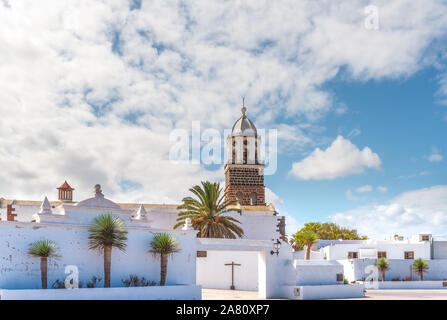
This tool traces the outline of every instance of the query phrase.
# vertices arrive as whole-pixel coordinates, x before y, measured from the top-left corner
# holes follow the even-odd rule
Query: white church
[[[128,234],[128,245],[125,252],[114,250],[112,254],[111,288],[95,288],[97,293],[92,297],[92,289],[77,289],[77,295],[64,296],[59,289],[57,295],[50,295],[51,289],[46,290],[49,298],[108,299],[201,299],[201,288],[248,290],[258,291],[259,298],[277,297],[299,299],[342,297],[358,297],[363,295],[363,285],[343,285],[343,266],[327,261],[299,261],[294,258],[292,248],[285,240],[285,219],[277,213],[273,204],[265,204],[264,165],[260,160],[258,148],[260,141],[255,125],[246,115],[246,108],[242,107],[242,116],[235,122],[227,141],[228,162],[225,166],[225,191],[229,199],[238,201],[237,206],[228,214],[240,221],[244,234],[243,239],[226,239],[198,238],[189,221],[180,229],[174,229],[179,211],[176,204],[119,203],[107,198],[99,183],[93,189],[93,197],[77,201],[74,187],[66,181],[55,190],[55,194],[38,201],[0,198],[0,298],[35,298],[35,292],[40,291],[40,261],[26,254],[29,243],[44,238],[54,241],[59,249],[60,258],[48,260],[48,288],[57,280],[64,281],[67,266],[76,266],[79,272],[79,280],[85,282],[94,276],[103,277],[103,257],[96,252],[88,249],[88,229],[95,217],[107,212],[119,217],[124,221]],[[136,294],[129,287],[124,295],[116,290],[123,287],[123,280],[134,274],[152,280],[158,280],[160,272],[160,263],[148,253],[150,241],[155,233],[168,232],[175,236],[182,251],[174,254],[169,260],[166,287],[134,288],[139,290]],[[250,147],[254,147],[255,152],[250,152]]]

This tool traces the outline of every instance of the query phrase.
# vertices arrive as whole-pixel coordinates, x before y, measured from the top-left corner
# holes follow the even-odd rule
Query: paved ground
[[[258,300],[258,291],[251,291],[231,290],[209,289],[202,289],[202,299],[205,300]]]
[[[367,290],[364,298],[352,299],[353,300],[447,300],[447,290],[443,289],[435,290],[419,290],[415,289],[411,290],[396,290]]]
[[[447,300],[447,289],[441,289],[439,290],[368,290],[364,298],[346,299],[347,300]],[[257,291],[224,290],[214,289],[202,289],[202,300],[258,300]]]

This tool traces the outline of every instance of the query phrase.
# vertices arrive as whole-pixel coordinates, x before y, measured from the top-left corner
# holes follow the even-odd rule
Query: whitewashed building
[[[386,273],[385,280],[417,280],[418,276],[411,267],[415,259],[421,258],[428,261],[429,269],[423,278],[427,280],[447,280],[447,241],[436,241],[431,234],[416,234],[405,240],[402,236],[395,235],[391,240],[319,240],[312,249],[310,257],[312,261],[336,261],[344,266],[344,274],[349,281],[363,281],[372,275],[370,266],[374,265],[375,261],[380,258],[387,258],[390,263],[390,268]],[[299,251],[293,254],[296,259],[304,259],[304,251]]]

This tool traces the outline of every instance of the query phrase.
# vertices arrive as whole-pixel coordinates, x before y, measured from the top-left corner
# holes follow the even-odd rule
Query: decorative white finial
[[[96,184],[94,187],[94,196],[96,197],[100,197],[104,198],[104,196],[102,192],[101,186],[100,184]]]
[[[41,207],[39,213],[40,214],[52,214],[52,208],[50,203],[46,195],[41,205]]]
[[[190,218],[186,218],[185,220],[184,227],[183,225],[182,230],[186,231],[193,230],[193,226],[192,225],[191,220]]]
[[[133,219],[140,220],[145,217],[147,213],[144,206],[143,205],[142,203],[140,206],[133,217]]]

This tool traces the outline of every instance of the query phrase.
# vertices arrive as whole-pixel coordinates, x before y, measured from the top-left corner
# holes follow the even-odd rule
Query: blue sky
[[[363,173],[332,180],[310,181],[297,181],[287,176],[290,169],[290,163],[296,160],[296,156],[281,156],[278,174],[267,178],[266,183],[284,200],[284,208],[295,216],[304,221],[328,221],[330,215],[336,212],[349,210],[370,202],[385,202],[406,191],[445,184],[447,173],[444,161],[430,162],[427,158],[435,148],[439,150],[440,154],[444,154],[447,147],[445,136],[447,122],[444,117],[445,106],[437,103],[436,94],[438,90],[437,78],[439,73],[432,69],[426,69],[406,79],[359,82],[355,81],[345,81],[342,76],[338,76],[325,85],[336,96],[338,101],[348,107],[344,115],[330,114],[320,123],[326,128],[325,135],[335,137],[340,134],[347,137],[354,132],[360,132],[350,139],[359,147],[368,146],[382,158],[382,165],[380,170],[368,169]],[[347,190],[370,184],[374,189],[381,185],[387,187],[387,192],[383,193],[376,190],[358,195],[358,199],[350,200],[346,195]],[[288,184],[283,184],[285,178]]]
[[[122,202],[177,203],[187,194],[188,188],[202,180],[223,181],[222,167],[187,163],[175,164],[169,161],[170,135],[178,129],[190,132],[192,123],[198,121],[203,129],[214,129],[220,132],[231,127],[240,114],[241,98],[245,97],[249,115],[259,129],[278,129],[278,169],[275,175],[266,177],[267,197],[287,217],[288,233],[292,232],[308,221],[331,221],[354,228],[371,237],[382,238],[398,233],[408,236],[420,232],[431,232],[439,236],[447,235],[446,132],[447,120],[447,5],[444,1],[378,0],[374,2],[342,0],[214,1],[138,1],[118,0],[113,2],[44,0],[36,2],[2,0],[0,6],[0,65],[0,197],[19,199],[56,199],[55,188],[66,179],[75,189],[75,201],[89,197],[95,184],[100,183],[107,198]],[[377,28],[368,28],[370,4],[375,6]]]

